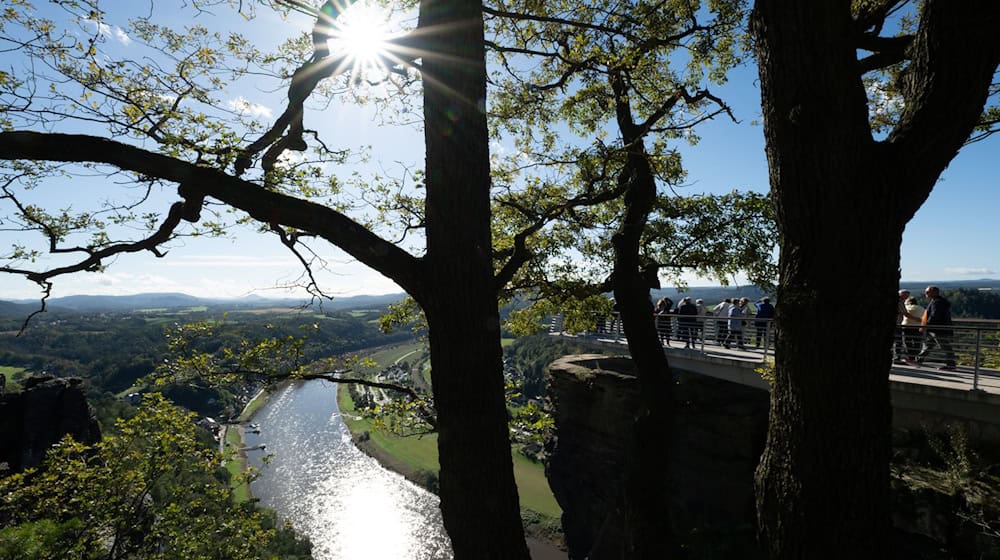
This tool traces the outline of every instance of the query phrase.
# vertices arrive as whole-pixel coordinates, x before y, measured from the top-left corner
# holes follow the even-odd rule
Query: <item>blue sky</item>
[[[901,248],[901,279],[905,281],[963,280],[1000,277],[1000,230],[997,226],[1000,199],[1000,134],[963,148],[945,171],[929,198],[906,227]],[[718,120],[699,130],[702,141],[694,148],[682,148],[693,192],[718,192],[727,190],[725,184],[766,192],[768,188],[768,173],[764,147],[763,128],[759,124],[761,112],[756,66],[746,66],[730,74],[730,82],[720,90],[724,98],[733,105],[740,124]]]
[[[1000,138],[995,137],[964,148],[945,173],[929,199],[907,227],[902,246],[902,279],[910,281],[959,280],[1000,276],[1000,231],[994,225],[1000,202],[996,156],[1000,151]],[[158,291],[178,291],[200,296],[237,297],[251,293],[281,296],[289,293],[276,287],[294,282],[302,270],[292,256],[271,237],[241,230],[236,239],[190,239],[174,244],[167,258],[161,260],[147,254],[121,256],[103,274],[83,273],[57,279],[54,296],[84,293],[118,294]],[[726,87],[713,89],[732,105],[740,124],[721,119],[701,126],[698,133],[703,140],[695,147],[680,146],[689,178],[683,193],[723,193],[738,187],[766,192],[768,181],[762,127],[758,124],[760,109],[755,67],[749,66],[734,70]],[[320,115],[326,132],[344,146],[373,145],[373,161],[366,169],[379,168],[391,173],[401,173],[404,166],[418,168],[422,162],[422,135],[417,128],[401,126],[379,126],[370,109],[334,104]],[[376,294],[400,291],[393,283],[324,243],[314,246],[328,262],[330,271],[321,275],[321,285],[334,295]],[[71,185],[53,183],[37,194],[40,203],[84,203],[107,188],[101,181],[76,181]],[[260,42],[277,41],[311,25],[303,15],[286,22],[269,13],[255,27],[270,34],[257,36]],[[231,101],[245,100],[250,108],[275,117],[283,110],[281,94],[258,88],[231,94]],[[0,299],[32,298],[38,295],[37,286],[18,278],[0,275]],[[122,27],[126,26],[125,18],[111,9],[108,17],[107,42],[116,49],[134,48]],[[714,283],[690,277],[692,286]],[[8,243],[9,234],[0,238],[0,243]]]

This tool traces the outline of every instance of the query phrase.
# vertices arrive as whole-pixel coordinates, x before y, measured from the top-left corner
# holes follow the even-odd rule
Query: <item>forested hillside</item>
[[[952,313],[955,318],[1000,319],[1000,292],[989,290],[980,290],[969,288],[960,288],[956,289],[942,289],[942,295],[951,301],[952,307]]]
[[[378,330],[377,318],[384,312],[382,308],[348,311],[322,312],[310,310],[261,309],[249,311],[227,311],[224,307],[208,308],[202,306],[193,308],[140,310],[127,312],[58,313],[41,315],[33,319],[26,331],[19,333],[24,316],[13,315],[0,318],[0,366],[24,368],[10,376],[14,382],[29,375],[76,376],[85,379],[89,397],[96,402],[110,404],[111,397],[130,388],[141,378],[151,373],[167,356],[167,330],[185,323],[206,322],[216,326],[216,335],[204,343],[208,352],[225,347],[236,348],[242,342],[289,336],[307,337],[303,348],[305,358],[310,361],[352,352],[363,348],[400,341],[413,336],[407,330],[385,335]],[[238,412],[238,402],[224,389],[189,384],[184,386],[166,386],[161,390],[177,403],[205,415],[226,415]]]

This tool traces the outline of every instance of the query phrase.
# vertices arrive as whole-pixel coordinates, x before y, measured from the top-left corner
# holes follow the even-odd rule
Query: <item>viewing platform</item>
[[[919,423],[921,414],[962,419],[988,426],[1000,436],[1000,353],[1000,321],[978,320],[959,320],[953,327],[952,345],[958,364],[952,371],[937,369],[945,364],[940,351],[931,352],[924,364],[893,364],[889,374],[891,396],[896,415],[900,417],[916,414],[912,422]],[[670,339],[663,346],[671,367],[685,372],[704,375],[770,391],[770,386],[760,372],[773,362],[773,321],[749,317],[743,334],[745,350],[734,347],[727,348],[717,341],[718,325],[725,319],[713,317],[698,317],[701,328],[693,348],[685,348],[684,342],[678,341],[677,315],[671,316]],[[628,354],[627,343],[617,317],[607,320],[602,331],[571,334],[562,331],[561,317],[555,316],[550,327],[550,334],[571,339],[607,351]],[[761,347],[753,346],[757,325],[761,326]]]

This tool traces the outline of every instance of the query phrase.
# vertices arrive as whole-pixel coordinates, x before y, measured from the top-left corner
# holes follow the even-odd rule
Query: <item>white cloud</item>
[[[131,42],[131,40],[127,33],[121,28],[116,26],[114,29],[114,35],[117,40],[124,45],[128,46]]]
[[[111,37],[115,39],[123,45],[129,45],[132,41],[125,30],[117,26],[111,26],[105,23],[91,19],[86,20],[86,22],[93,26],[96,32],[105,37]]]
[[[270,118],[273,113],[271,109],[263,105],[251,102],[240,96],[228,101],[228,107],[232,110],[242,114],[248,114],[253,117],[261,117]]]
[[[955,267],[953,268],[945,268],[944,272],[950,275],[971,276],[987,276],[996,274],[995,270],[983,267],[984,268],[968,267]]]

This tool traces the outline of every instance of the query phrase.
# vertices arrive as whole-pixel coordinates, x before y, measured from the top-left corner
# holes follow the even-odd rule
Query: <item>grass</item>
[[[365,317],[373,313],[377,313],[378,310],[365,309],[363,310],[352,310],[347,313],[354,318],[360,318]]]
[[[425,381],[428,386],[432,386],[430,361],[428,361],[421,370],[421,374]]]
[[[562,511],[555,499],[548,484],[544,471],[544,466],[529,459],[520,453],[513,450],[513,457],[514,473],[520,498],[521,508],[531,510],[557,519],[561,516]]]
[[[507,347],[513,344],[516,339],[517,338],[501,338],[501,346],[506,348]]]
[[[6,377],[5,391],[10,392],[15,392],[21,390],[21,385],[13,379],[14,375],[23,371],[26,369],[22,367],[6,366],[0,366],[0,374],[4,374]]]
[[[437,434],[420,437],[399,437],[375,429],[372,421],[360,417],[346,387],[338,391],[338,406],[343,414],[343,418],[349,429],[354,434],[368,431],[372,442],[400,461],[408,468],[414,471],[422,470],[436,473],[439,469],[437,449]]]
[[[238,430],[234,427],[229,427],[226,431],[226,443],[232,453],[231,457],[226,462],[225,466],[231,477],[231,484],[234,500],[238,503],[243,503],[249,501],[250,495],[248,484],[240,480],[247,466],[247,462],[245,458],[238,450],[243,447],[243,441]]]
[[[338,390],[338,405],[351,432],[355,434],[368,431],[372,442],[410,469],[427,471],[438,473],[437,434],[421,437],[399,437],[376,430],[368,419],[357,419],[357,413],[347,390]],[[545,477],[543,464],[535,463],[514,450],[513,455],[514,472],[521,503],[521,507],[556,519],[561,515],[561,511],[553,495]]]
[[[403,344],[384,349],[367,356],[383,367],[391,365],[408,354],[415,352],[419,353],[424,349],[425,345],[422,341],[410,342],[412,343]]]
[[[269,395],[267,391],[261,390],[247,403],[237,420],[239,422],[245,422],[249,420],[257,410],[263,406],[269,400]]]

